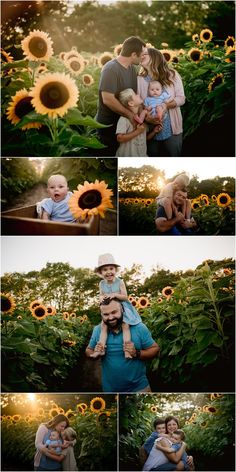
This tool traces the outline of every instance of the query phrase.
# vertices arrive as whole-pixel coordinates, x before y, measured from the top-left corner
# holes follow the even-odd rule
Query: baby
[[[144,101],[144,105],[147,109],[151,111],[152,115],[161,120],[165,114],[166,108],[164,104],[170,101],[170,94],[164,90],[160,82],[158,81],[150,81],[148,89],[148,95]]]
[[[180,174],[171,182],[164,186],[160,193],[156,199],[158,205],[163,206],[166,214],[167,220],[173,219],[173,211],[176,216],[177,209],[173,202],[173,195],[176,190],[186,191],[186,188],[189,183],[189,177],[185,174]],[[183,203],[181,208],[179,209],[182,213],[186,220],[190,221],[191,215],[191,203],[189,199],[185,199],[184,203]]]
[[[66,179],[63,175],[57,174],[49,177],[47,184],[47,188],[50,198],[44,198],[41,202],[37,203],[37,210],[40,215],[40,219],[46,220],[66,222],[74,222],[76,221],[69,209],[68,202],[72,194],[68,188],[68,184]]]
[[[62,450],[61,445],[62,447],[62,441],[58,432],[59,431],[53,430],[50,434],[49,439],[47,439],[45,444],[47,448],[48,447],[53,448],[55,453],[60,454]]]

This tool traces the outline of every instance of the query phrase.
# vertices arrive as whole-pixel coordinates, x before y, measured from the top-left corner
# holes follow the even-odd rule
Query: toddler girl
[[[110,254],[104,254],[98,257],[98,266],[95,270],[102,279],[99,285],[100,295],[100,302],[107,298],[115,298],[121,301],[124,310],[122,326],[124,345],[125,357],[128,358],[133,358],[125,349],[126,343],[131,341],[129,325],[135,325],[141,322],[141,318],[133,306],[128,299],[127,293],[124,281],[116,276],[119,265],[115,263],[113,256]],[[95,358],[101,355],[105,355],[105,348],[107,337],[107,327],[102,320],[101,329],[101,333],[99,341],[99,345],[103,347],[103,353],[95,351],[91,356],[91,357]]]
[[[62,454],[66,456],[62,463],[62,470],[65,471],[78,471],[78,470],[74,454],[74,450],[73,446],[75,445],[76,441],[76,432],[72,427],[68,427],[61,433],[64,441],[69,441],[70,445],[63,450]]]

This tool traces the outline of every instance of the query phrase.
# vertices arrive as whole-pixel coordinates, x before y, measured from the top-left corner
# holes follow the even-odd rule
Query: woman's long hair
[[[172,69],[170,69],[168,64],[163,54],[158,50],[154,48],[148,48],[147,50],[150,57],[151,62],[150,63],[150,69],[151,75],[153,80],[156,80],[160,82],[162,86],[169,85],[173,84],[173,80],[175,76],[175,71]],[[144,77],[148,75],[148,71],[142,65],[142,68],[139,73],[139,75],[144,76]]]
[[[69,425],[69,421],[68,419],[65,415],[61,414],[59,414],[55,416],[50,420],[46,423],[44,423],[47,428],[49,429],[53,429],[60,423],[64,421],[66,422],[66,427],[70,426]]]

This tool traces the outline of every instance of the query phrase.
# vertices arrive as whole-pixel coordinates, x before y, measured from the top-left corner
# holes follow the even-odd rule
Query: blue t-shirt
[[[172,235],[176,236],[191,235],[193,234],[193,231],[190,229],[192,228],[186,229],[183,228],[179,225],[177,224],[164,233],[159,233],[158,231],[158,234],[165,235]],[[167,220],[167,216],[164,207],[163,207],[159,205],[157,207],[155,219],[161,217],[166,218]]]
[[[121,328],[118,333],[109,330],[108,332],[106,353],[102,360],[102,379],[103,391],[108,392],[134,392],[139,391],[147,387],[149,382],[146,376],[146,369],[145,362],[139,359],[129,359],[125,358],[123,348],[123,334]],[[155,343],[147,327],[142,323],[139,324],[130,326],[131,340],[134,344],[136,349],[140,350],[149,348]],[[99,340],[101,331],[101,324],[94,328],[89,344],[90,349],[94,349]]]
[[[58,202],[54,202],[51,198],[46,198],[40,202],[40,207],[48,213],[51,221],[73,222],[77,221],[69,210],[68,201],[73,194],[72,192],[68,192],[65,198],[62,200]]]

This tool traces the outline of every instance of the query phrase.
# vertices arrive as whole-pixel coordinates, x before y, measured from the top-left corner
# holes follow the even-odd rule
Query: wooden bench
[[[83,223],[71,223],[48,221],[38,219],[36,205],[27,206],[5,211],[1,213],[1,229],[2,235],[99,235],[99,215],[91,216],[87,222]]]

